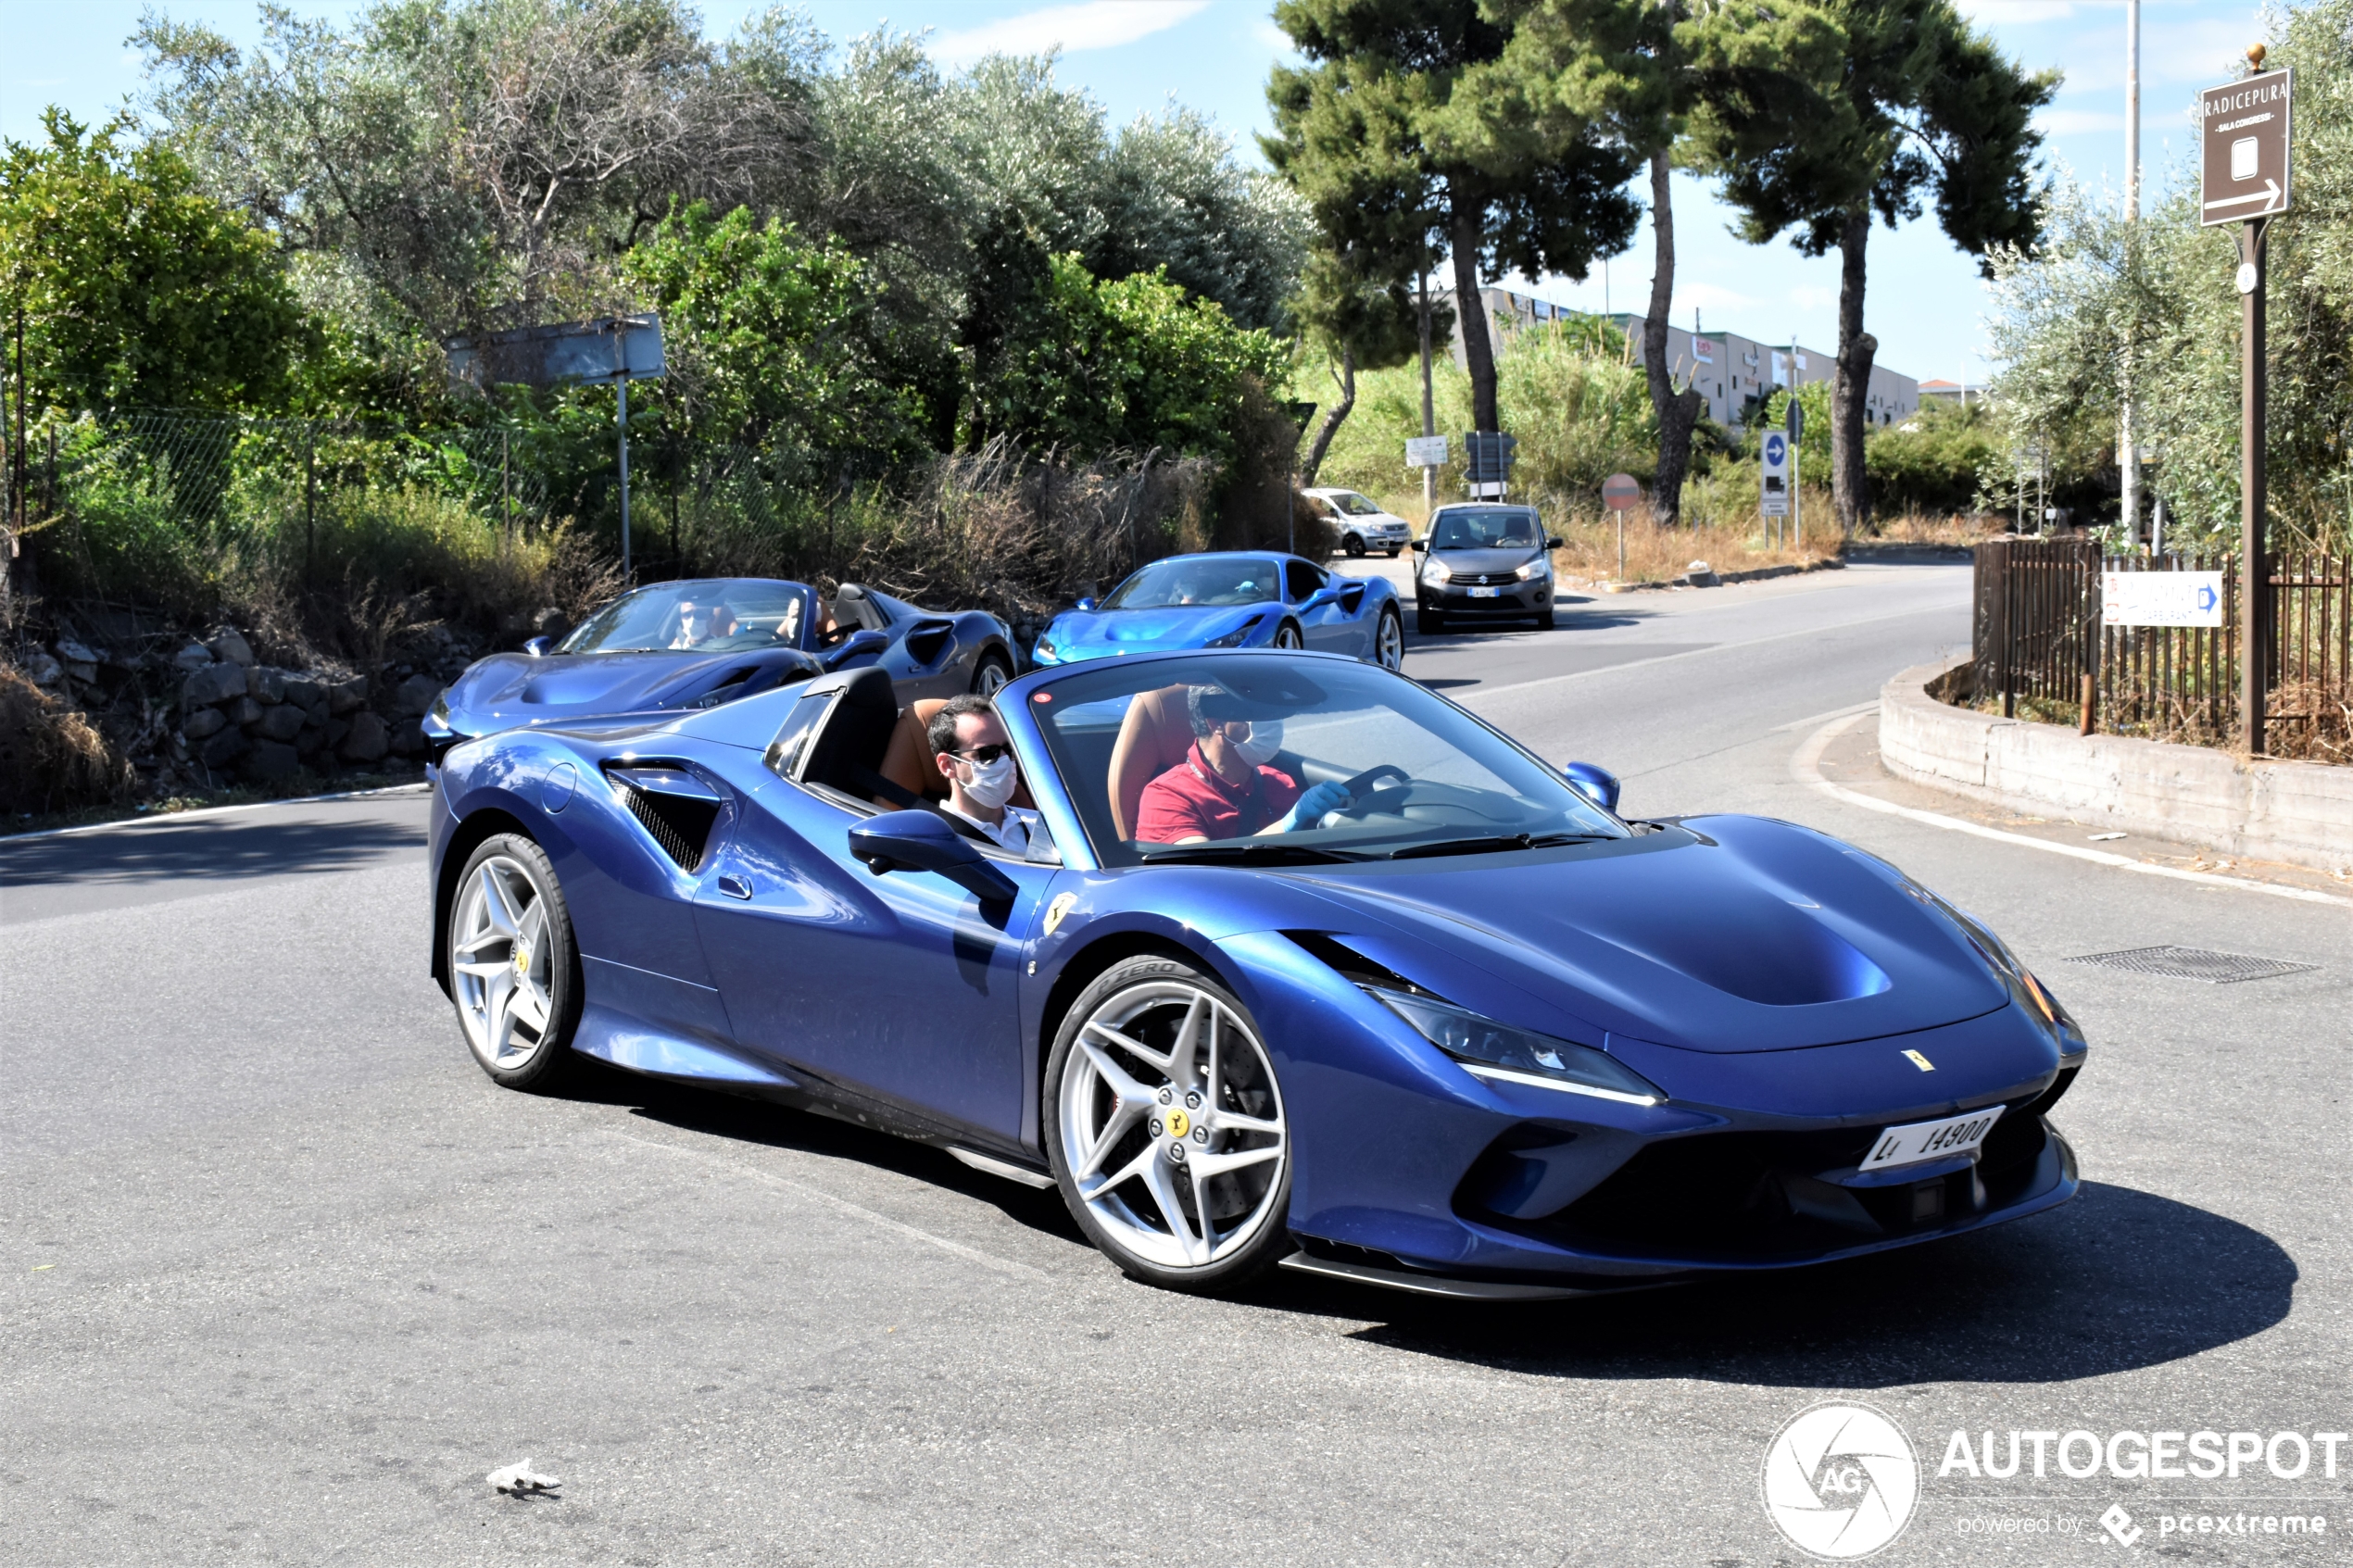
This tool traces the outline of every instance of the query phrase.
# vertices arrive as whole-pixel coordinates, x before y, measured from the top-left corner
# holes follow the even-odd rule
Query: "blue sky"
[[[1062,48],[1061,80],[1093,93],[1117,120],[1157,111],[1173,99],[1212,116],[1256,156],[1250,133],[1268,128],[1263,91],[1268,69],[1289,53],[1265,0],[1076,0],[1044,6],[1020,0],[816,0],[804,8],[836,40],[882,28],[929,31],[934,55],[951,67],[994,49],[1023,53]],[[2051,158],[2094,190],[2120,190],[2123,166],[2124,6],[2121,0],[1959,0],[1964,9],[2030,69],[2063,69],[2068,79],[2044,122]],[[1792,336],[1826,350],[1835,342],[1836,257],[1803,258],[1782,242],[1750,247],[1727,232],[1729,216],[1700,181],[1677,177],[1679,265],[1674,320],[1778,341]],[[7,0],[0,13],[8,46],[0,72],[0,135],[21,140],[36,133],[41,107],[54,101],[84,119],[100,119],[139,86],[139,58],[122,44],[138,24],[140,0]],[[1881,340],[1880,362],[1919,379],[1982,377],[1982,292],[1975,270],[1928,220],[1873,234],[1866,326]],[[2198,85],[2227,80],[2244,46],[2260,37],[2259,6],[2248,0],[2143,0],[2143,160],[2148,185],[2159,188],[2189,147],[2187,112]],[[1629,251],[1583,282],[1537,280],[1540,295],[1586,309],[1637,307],[1648,297],[1648,228]],[[161,0],[160,8],[182,19],[201,19],[243,42],[259,34],[250,0]],[[702,8],[710,31],[724,35],[764,3],[707,0]],[[305,14],[348,16],[361,8],[349,3],[291,0]]]

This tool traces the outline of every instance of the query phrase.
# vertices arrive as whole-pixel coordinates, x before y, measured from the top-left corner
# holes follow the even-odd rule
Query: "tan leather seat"
[[[1134,838],[1141,795],[1151,780],[1184,761],[1194,739],[1188,709],[1186,686],[1178,684],[1139,694],[1130,704],[1114,744],[1108,771],[1108,798],[1115,832],[1123,840]]]
[[[926,799],[944,801],[950,796],[947,780],[937,766],[937,754],[929,744],[928,724],[947,704],[947,699],[919,699],[902,711],[891,734],[878,772],[895,784]],[[1035,804],[1026,778],[1019,783],[1010,803],[1032,809]],[[898,803],[879,798],[875,803],[888,809],[899,809]]]

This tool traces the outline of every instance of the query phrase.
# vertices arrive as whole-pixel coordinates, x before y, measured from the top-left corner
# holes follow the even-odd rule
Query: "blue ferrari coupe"
[[[503,1085],[549,1086],[583,1058],[887,1127],[1004,1178],[1057,1190],[1088,1236],[1130,1276],[1178,1289],[1227,1290],[1274,1266],[1429,1294],[1504,1298],[1586,1294],[1834,1259],[1942,1238],[2052,1208],[2077,1191],[2076,1160],[2048,1117],[2086,1058],[2084,1036],[2054,995],[1986,927],[1880,859],[1797,824],[1733,814],[1645,822],[1617,813],[1615,781],[1589,764],[1557,770],[1447,699],[1374,664],[1313,652],[1234,650],[1145,655],[1036,671],[996,694],[1033,827],[1019,856],[943,806],[925,727],[937,702],[902,703],[882,670],[843,671],[690,714],[510,729],[450,749],[433,778],[431,960],[472,1055]]]
[[[1403,669],[1403,622],[1395,589],[1385,579],[1340,576],[1299,557],[1246,552],[1212,552],[1166,558],[1138,570],[1099,603],[1087,599],[1054,620],[1034,646],[1034,659],[1040,667],[1167,650],[1270,647],[1339,653],[1395,671]]]
[[[561,638],[534,637],[520,653],[495,654],[476,662],[438,696],[423,725],[430,755],[437,755],[461,740],[513,726],[703,709],[786,685],[829,670],[879,667],[912,698],[992,692],[1014,676],[1013,643],[1004,624],[987,611],[928,611],[858,583],[843,584],[829,600],[799,583],[761,579],[701,579],[666,582],[635,590],[598,608]]]

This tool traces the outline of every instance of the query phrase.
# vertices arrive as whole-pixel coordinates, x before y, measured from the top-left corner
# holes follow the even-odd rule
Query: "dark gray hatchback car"
[[[1545,535],[1534,507],[1489,502],[1442,506],[1432,515],[1427,533],[1413,545],[1419,558],[1416,568],[1416,631],[1423,635],[1441,632],[1449,622],[1502,620],[1533,621],[1541,630],[1554,625],[1554,583],[1550,554],[1560,542]]]

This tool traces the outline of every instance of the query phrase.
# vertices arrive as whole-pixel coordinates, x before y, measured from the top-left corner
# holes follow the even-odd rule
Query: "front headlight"
[[[1523,581],[1531,581],[1546,575],[1549,566],[1548,558],[1540,557],[1524,564],[1516,570],[1515,576]]]
[[[428,722],[437,727],[441,733],[447,734],[450,732],[449,717],[450,713],[446,687],[434,699],[426,717]]]
[[[1034,658],[1038,663],[1057,663],[1061,657],[1060,650],[1048,639],[1041,637],[1036,645],[1034,650]]]
[[[1368,985],[1363,988],[1476,1076],[1577,1093],[1634,1105],[1655,1105],[1667,1098],[1662,1090],[1600,1050],[1507,1025],[1428,998]]]
[[[1222,648],[1240,646],[1264,621],[1265,616],[1258,616],[1234,631],[1216,638],[1208,640],[1202,645],[1204,648]]]
[[[1433,556],[1427,559],[1424,570],[1425,575],[1428,580],[1441,583],[1450,581],[1453,574],[1450,569]]]
[[[2053,1035],[2064,1058],[2081,1057],[2088,1048],[2088,1041],[2081,1027],[2056,997],[1986,924],[1906,877],[1916,895],[1951,919],[2026,1013],[2036,1020]]]

